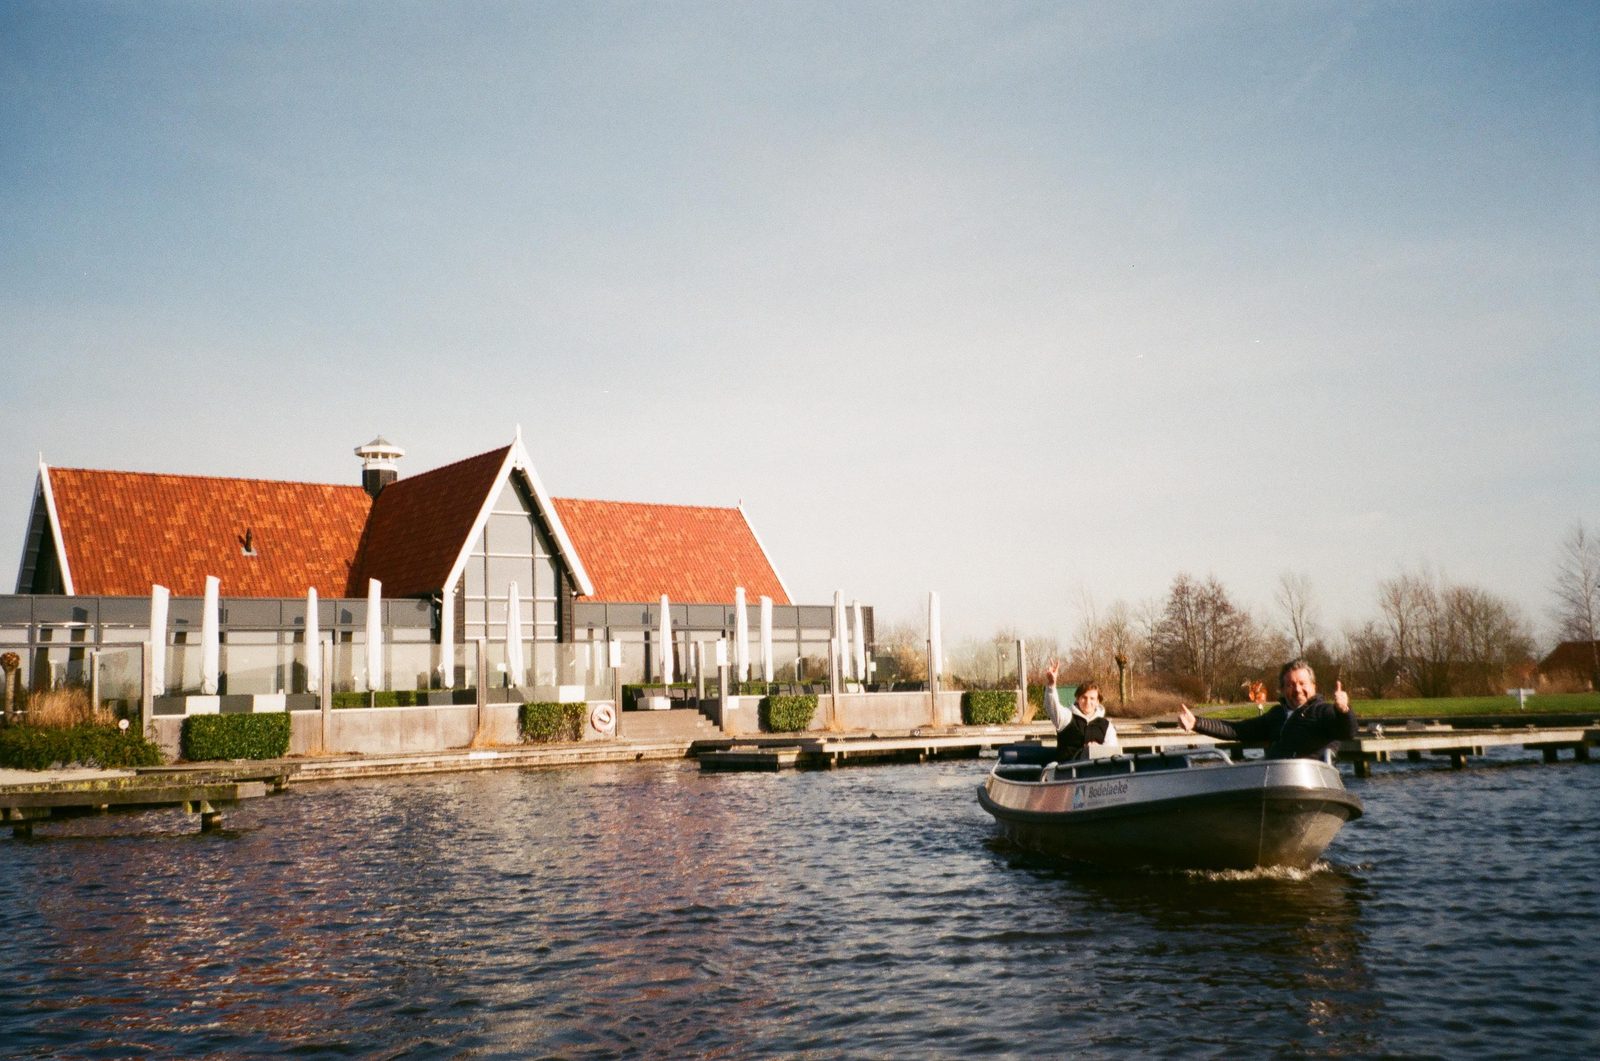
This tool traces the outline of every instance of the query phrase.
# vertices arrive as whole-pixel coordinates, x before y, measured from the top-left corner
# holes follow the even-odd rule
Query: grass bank
[[[1366,700],[1352,700],[1352,708],[1362,719],[1442,719],[1458,715],[1513,715],[1519,713],[1517,698],[1507,695],[1500,696]],[[1530,695],[1521,713],[1534,714],[1573,714],[1594,712],[1600,718],[1600,693]],[[1204,716],[1225,719],[1241,719],[1255,716],[1258,712],[1253,704],[1242,704],[1202,710]]]

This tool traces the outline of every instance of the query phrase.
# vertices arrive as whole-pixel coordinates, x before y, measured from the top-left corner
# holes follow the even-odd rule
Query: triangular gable
[[[790,595],[741,508],[728,508],[619,502],[556,498],[555,505],[594,581],[593,600],[612,602],[656,601],[664,593],[679,602],[733,604],[737,587],[743,587],[750,602],[767,595],[777,604],[791,604]]]
[[[350,591],[352,595],[364,594],[367,578],[378,578],[386,596],[403,597],[435,593],[447,585],[449,574],[465,543],[472,541],[472,527],[486,495],[493,496],[509,446],[405,478],[386,485],[374,503]]]
[[[519,432],[512,444],[386,486],[375,503],[351,592],[363,591],[367,577],[380,579],[387,597],[417,596],[454,588],[500,492],[512,475],[518,475],[529,491],[581,595],[592,590],[584,567],[522,444]]]
[[[158,582],[178,596],[202,596],[206,575],[219,577],[226,595],[241,597],[296,597],[313,587],[327,597],[344,595],[371,500],[359,486],[352,486],[41,467],[39,492],[51,509],[66,593],[115,596],[143,596]]]

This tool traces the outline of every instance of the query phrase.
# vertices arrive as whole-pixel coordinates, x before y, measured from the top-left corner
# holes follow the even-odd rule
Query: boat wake
[[[1199,869],[1172,870],[1173,875],[1198,880],[1214,882],[1247,882],[1272,881],[1303,882],[1322,874],[1334,871],[1334,867],[1325,860],[1318,860],[1309,867],[1299,868],[1284,866],[1265,866],[1248,869],[1203,870]]]

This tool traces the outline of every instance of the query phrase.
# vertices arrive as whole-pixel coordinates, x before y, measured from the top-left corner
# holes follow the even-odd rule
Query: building
[[[1540,678],[1545,680],[1587,684],[1590,689],[1600,688],[1600,653],[1600,641],[1573,640],[1562,642],[1538,663],[1538,673]]]
[[[700,645],[734,635],[736,601],[742,589],[753,639],[763,597],[770,601],[775,667],[787,679],[827,658],[833,608],[797,605],[742,508],[552,498],[543,486],[519,434],[509,445],[409,477],[397,472],[404,451],[380,437],[355,451],[362,460],[361,486],[40,467],[14,598],[0,600],[0,640],[16,644],[25,630],[33,652],[70,668],[74,649],[50,655],[53,647],[130,643],[148,638],[150,593],[159,584],[174,595],[168,643],[180,652],[198,628],[198,604],[208,576],[220,579],[229,676],[236,692],[296,691],[295,646],[304,637],[309,589],[319,597],[317,628],[354,656],[365,635],[368,586],[379,584],[391,654],[386,688],[459,686],[472,663],[463,647],[483,638],[503,654],[513,599],[529,654],[526,673],[506,680],[516,686],[592,684],[599,670],[597,643],[619,642],[625,681],[660,673],[660,601],[669,599],[673,672],[683,675]],[[173,689],[190,682],[181,658],[167,682]]]

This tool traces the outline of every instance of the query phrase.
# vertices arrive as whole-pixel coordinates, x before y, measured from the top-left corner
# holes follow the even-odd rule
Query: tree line
[[[1094,676],[1112,694],[1125,667],[1134,694],[1153,691],[1201,702],[1238,701],[1252,681],[1264,681],[1274,691],[1277,669],[1289,657],[1306,657],[1327,686],[1336,678],[1362,697],[1490,695],[1535,685],[1539,646],[1531,624],[1515,603],[1478,586],[1456,582],[1426,568],[1404,569],[1377,585],[1375,615],[1332,632],[1321,625],[1313,586],[1306,575],[1286,571],[1278,580],[1272,607],[1264,618],[1239,603],[1215,576],[1176,575],[1164,597],[1131,604],[1120,600],[1102,610],[1085,603],[1083,619],[1069,642],[1002,629],[991,637],[960,642],[947,652],[946,671],[954,683],[971,686],[1015,681],[1014,643],[1027,641],[1032,683],[1050,657],[1062,659],[1067,673],[1079,679]],[[1600,688],[1600,538],[1580,521],[1562,539],[1553,572],[1549,613],[1556,640],[1583,645],[1582,664],[1554,681],[1572,688]],[[896,624],[879,630],[878,657],[894,678],[926,679],[925,633],[914,624]]]

